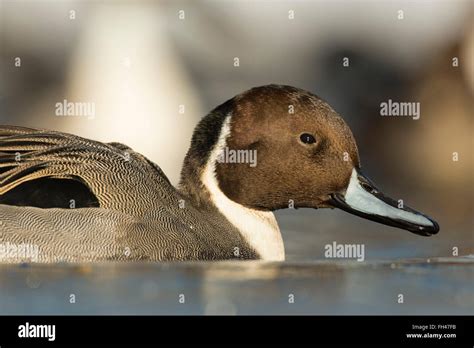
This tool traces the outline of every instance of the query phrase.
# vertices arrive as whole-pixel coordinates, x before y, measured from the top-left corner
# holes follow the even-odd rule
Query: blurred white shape
[[[96,114],[93,120],[80,119],[66,125],[66,131],[90,138],[106,142],[116,141],[126,144],[158,164],[174,184],[178,182],[182,161],[188,148],[193,129],[202,112],[197,97],[177,55],[169,42],[165,27],[166,19],[160,16],[160,8],[155,6],[97,5],[85,24],[69,70],[67,92],[68,100],[84,102],[95,102]],[[178,112],[180,104],[187,106],[183,115]]]

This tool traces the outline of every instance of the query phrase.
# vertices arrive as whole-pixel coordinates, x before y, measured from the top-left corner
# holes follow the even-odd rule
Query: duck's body
[[[40,262],[119,260],[192,260],[255,259],[284,260],[283,242],[273,213],[254,210],[235,204],[240,224],[234,225],[221,213],[218,206],[211,199],[211,193],[216,195],[216,183],[209,175],[209,168],[202,167],[199,173],[190,173],[178,189],[173,187],[159,167],[125,145],[116,143],[106,144],[63,133],[17,127],[4,126],[0,128],[0,152],[2,156],[0,180],[0,243],[39,245],[41,252],[38,257]],[[273,244],[270,249],[264,247],[258,252],[259,246],[239,230],[239,226],[245,230],[258,229],[264,237],[263,243]],[[216,112],[213,118],[222,124],[226,116]],[[220,197],[220,203],[227,204],[231,201],[226,202]],[[20,188],[21,183],[30,183]],[[207,155],[214,156],[211,150]]]
[[[119,260],[194,260],[249,259],[284,260],[283,242],[272,210],[286,207],[291,200],[296,207],[328,207],[328,196],[347,187],[354,167],[358,167],[358,154],[349,129],[328,105],[309,93],[291,87],[266,86],[254,89],[219,106],[201,121],[194,134],[191,146],[184,163],[181,182],[178,188],[173,187],[158,166],[126,146],[118,143],[105,144],[63,133],[7,126],[0,128],[0,244],[35,245],[39,247],[38,262]],[[285,169],[292,170],[291,158],[297,155],[283,153],[292,150],[278,132],[291,134],[288,140],[293,147],[292,134],[300,134],[299,123],[316,125],[322,141],[320,148],[295,148],[305,156],[294,161],[312,176],[312,169],[321,180],[304,182],[306,175],[296,175],[284,179]],[[216,160],[225,147],[240,149],[259,149],[259,166],[255,168],[243,165],[221,163]],[[281,111],[291,103],[300,107],[303,121],[297,122]],[[349,153],[352,159],[347,163],[339,162],[337,151]],[[276,156],[268,154],[274,148],[278,150],[281,167],[275,167]],[[332,144],[331,136],[336,138],[338,127],[342,133],[338,143]],[[313,120],[306,114],[313,109],[319,116]],[[276,129],[274,138],[267,138],[267,130]],[[13,262],[24,261],[22,255],[6,260]],[[276,104],[268,111],[268,104],[274,99]],[[249,109],[260,115],[252,119]],[[323,130],[331,134],[324,140]],[[317,168],[310,168],[312,161],[318,164]],[[271,112],[281,113],[278,117]],[[311,162],[305,162],[309,155]]]

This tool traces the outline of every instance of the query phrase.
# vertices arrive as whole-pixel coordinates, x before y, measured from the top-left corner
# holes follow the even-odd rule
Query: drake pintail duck
[[[118,143],[103,143],[59,132],[10,126],[0,126],[0,243],[38,245],[40,262],[70,261],[75,262],[107,260],[207,260],[240,259],[285,260],[284,246],[278,225],[272,211],[293,206],[297,208],[340,208],[358,216],[425,236],[436,234],[440,228],[434,220],[408,207],[399,208],[394,200],[387,198],[361,172],[358,150],[350,129],[343,120],[328,104],[312,93],[289,86],[269,85],[251,89],[223,103],[202,119],[195,129],[189,150],[184,160],[179,186],[175,188],[157,165],[125,145]],[[222,160],[225,149],[237,151],[255,151],[257,158],[255,165]]]

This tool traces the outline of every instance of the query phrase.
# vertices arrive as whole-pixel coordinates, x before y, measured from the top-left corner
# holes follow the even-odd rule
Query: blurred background
[[[291,85],[311,91],[326,100],[345,118],[357,140],[364,171],[388,195],[435,218],[442,228],[438,235],[427,238],[367,221],[337,210],[284,210],[276,213],[284,238],[288,261],[323,259],[325,243],[365,243],[366,259],[382,259],[453,256],[453,247],[462,255],[474,254],[473,174],[474,12],[473,1],[197,1],[16,1],[0,0],[0,123],[59,130],[106,142],[116,141],[124,143],[158,163],[174,184],[178,182],[181,165],[195,124],[211,109],[237,94],[252,87],[272,83]],[[421,116],[418,121],[407,117],[380,117],[380,103],[388,100],[421,103]],[[95,103],[95,117],[57,117],[55,105],[64,101]],[[342,66],[344,57],[349,58],[349,67]],[[453,161],[453,152],[458,153],[458,161]]]

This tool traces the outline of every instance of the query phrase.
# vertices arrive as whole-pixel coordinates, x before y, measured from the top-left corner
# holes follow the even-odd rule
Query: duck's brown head
[[[329,105],[314,94],[289,86],[269,85],[252,89],[237,96],[218,107],[200,122],[194,134],[192,144],[185,161],[182,182],[189,190],[189,176],[199,177],[203,183],[203,175],[211,171],[220,190],[231,201],[254,210],[267,211],[291,207],[320,208],[337,207],[370,220],[405,229],[420,235],[430,235],[438,232],[439,228],[436,222],[424,215],[406,207],[399,208],[396,202],[383,196],[375,186],[361,173],[358,150],[352,132],[342,118]]]

